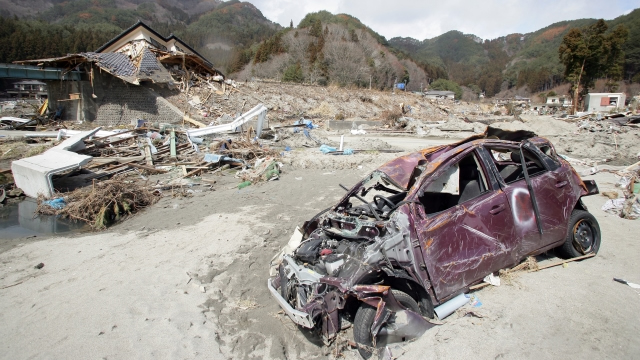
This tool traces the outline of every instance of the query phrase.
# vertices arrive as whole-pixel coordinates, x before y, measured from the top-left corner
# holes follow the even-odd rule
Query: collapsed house
[[[213,67],[212,63],[176,36],[172,34],[165,38],[143,22],[139,21],[95,51],[45,59],[18,61],[17,63],[64,68],[65,72],[80,71],[82,75],[80,81],[47,80],[48,89],[49,108],[62,112],[64,120],[91,121],[103,126],[111,126],[121,124],[129,124],[132,120],[141,119],[154,122],[175,123],[183,120],[185,109],[180,109],[165,99],[163,95],[179,94],[180,90],[188,89],[192,79],[224,85],[224,74]]]

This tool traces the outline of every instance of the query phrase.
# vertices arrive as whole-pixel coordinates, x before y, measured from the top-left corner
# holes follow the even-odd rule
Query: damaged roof
[[[170,83],[174,81],[168,68],[175,65],[212,76],[220,76],[224,79],[224,74],[214,68],[211,63],[172,33],[167,39],[142,22],[140,21],[129,28],[94,52],[86,52],[54,58],[18,61],[14,62],[20,64],[54,64],[65,67],[70,70],[83,63],[93,63],[102,70],[132,84],[139,85],[141,81],[151,81],[155,83]],[[178,41],[181,47],[175,46],[170,49],[154,40],[145,38],[138,38],[139,34],[130,33],[140,26],[163,41]],[[125,37],[131,34],[131,40],[111,52],[101,52]],[[182,47],[193,53],[183,52]]]
[[[213,67],[212,63],[190,46],[181,39],[172,33],[167,37],[165,37],[160,34],[141,20],[137,20],[139,21],[100,47],[94,52],[101,53],[112,45],[116,43],[134,30],[140,27],[144,28],[155,36],[166,42],[167,42],[173,39],[179,41],[187,50],[203,59],[210,67]]]
[[[94,61],[99,67],[104,69],[117,76],[127,77],[134,76],[137,70],[135,65],[130,61],[129,57],[124,54],[118,53],[81,53],[80,56],[83,56],[90,61]]]
[[[21,61],[17,63],[66,63],[67,67],[71,68],[83,63],[93,63],[101,69],[127,82],[137,85],[142,81],[152,81],[155,83],[166,83],[174,81],[168,70],[163,66],[158,58],[148,49],[144,49],[139,57],[135,59],[131,59],[126,54],[118,53],[101,53],[89,52],[70,55],[62,57],[45,59]]]

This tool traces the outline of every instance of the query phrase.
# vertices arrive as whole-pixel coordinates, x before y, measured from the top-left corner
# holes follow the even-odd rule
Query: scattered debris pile
[[[154,191],[144,184],[134,180],[127,180],[115,177],[108,180],[94,183],[91,187],[80,188],[67,194],[62,198],[47,201],[43,196],[38,199],[37,213],[47,215],[56,215],[86,222],[94,229],[102,229],[158,201],[161,192]]]
[[[18,187],[28,196],[39,198],[38,212],[42,214],[53,214],[88,222],[94,229],[101,229],[157,201],[163,190],[178,190],[196,183],[216,184],[215,180],[200,177],[206,173],[217,173],[227,169],[238,169],[236,177],[243,181],[244,186],[278,178],[282,164],[277,161],[280,152],[268,146],[274,141],[259,139],[260,132],[265,137],[275,137],[276,129],[262,129],[267,109],[260,105],[227,124],[192,129],[172,124],[149,123],[142,120],[133,121],[134,128],[104,131],[99,128],[87,131],[61,129],[56,132],[34,132],[29,135],[59,143],[41,154],[21,158],[12,162],[12,171],[15,184],[4,184],[7,188]],[[249,120],[258,116],[258,125],[251,124]]]
[[[26,100],[14,101],[8,101],[0,103],[1,113],[6,116],[0,117],[0,129],[5,130],[36,130],[37,127],[41,127],[46,125],[51,126],[63,126],[59,121],[61,117],[60,111],[50,109],[48,99],[43,101],[37,100],[24,101]]]
[[[616,191],[603,193],[603,195],[609,198],[602,207],[602,210],[626,219],[634,220],[640,218],[640,161],[620,171],[612,171],[604,169],[599,171],[607,171],[612,172],[620,179],[615,186],[621,189],[621,195]]]

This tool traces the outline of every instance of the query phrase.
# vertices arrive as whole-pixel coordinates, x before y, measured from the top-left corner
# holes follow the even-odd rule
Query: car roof
[[[382,165],[376,170],[385,174],[390,181],[396,186],[407,191],[414,169],[420,161],[427,160],[429,163],[424,173],[432,173],[439,165],[457,154],[466,150],[471,147],[478,147],[484,145],[520,146],[521,141],[515,141],[492,138],[487,138],[487,131],[483,134],[477,134],[453,144],[435,146],[401,156]],[[525,137],[536,145],[549,143],[547,139],[535,137]],[[513,135],[513,132],[508,132],[508,135]]]

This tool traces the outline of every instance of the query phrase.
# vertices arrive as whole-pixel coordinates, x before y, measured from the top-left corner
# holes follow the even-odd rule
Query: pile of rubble
[[[155,202],[168,189],[173,193],[197,185],[204,185],[210,188],[217,181],[204,175],[219,173],[224,170],[235,171],[241,187],[278,178],[281,164],[277,160],[280,153],[269,146],[273,140],[260,140],[261,136],[274,138],[278,129],[263,129],[267,109],[259,105],[229,123],[195,128],[170,124],[154,124],[138,120],[128,129],[104,131],[99,127],[89,131],[60,129],[56,132],[30,132],[23,136],[52,144],[44,152],[14,160],[11,164],[11,178],[3,182],[1,189],[26,195],[39,200],[38,212],[42,214],[54,214],[88,222],[93,228],[100,229]],[[1,169],[3,176],[10,174],[8,169]],[[257,123],[251,124],[252,118],[257,118]]]
[[[640,218],[640,162],[639,162],[622,170],[614,171],[603,169],[599,170],[614,173],[619,180],[615,186],[621,190],[621,195],[616,191],[606,192],[602,194],[610,199],[602,206],[602,210],[626,219],[630,219],[634,220]]]

